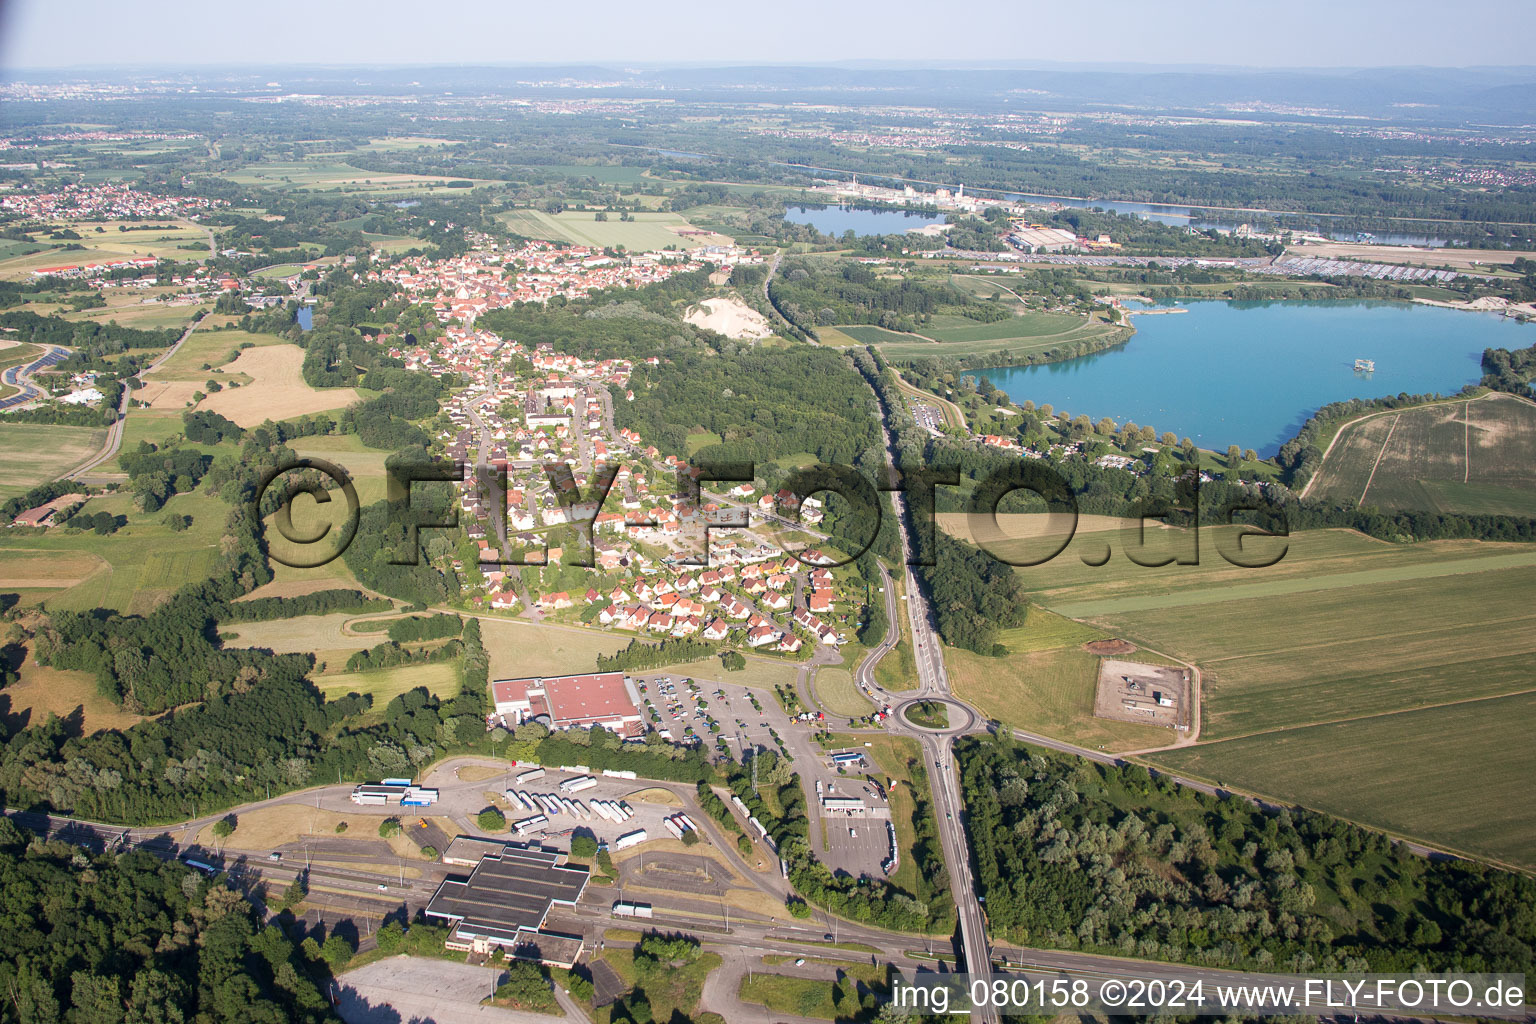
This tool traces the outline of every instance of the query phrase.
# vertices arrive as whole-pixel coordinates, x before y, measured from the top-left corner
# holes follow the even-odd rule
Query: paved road
[[[933,613],[927,596],[909,565],[915,545],[909,511],[903,492],[894,491],[890,493],[899,520],[903,565],[908,565],[905,589],[908,622],[918,676],[916,692],[889,695],[887,703],[899,705],[913,698],[936,699],[950,702],[954,715],[965,714],[964,726],[951,722],[951,731],[941,732],[917,729],[900,712],[889,719],[890,731],[917,736],[931,765],[930,784],[941,840],[959,920],[965,965],[973,977],[985,980],[991,973],[991,955],[981,898],[972,875],[972,862],[963,823],[964,809],[954,765],[952,739],[962,727],[973,727],[976,721],[967,709],[952,700]],[[858,668],[858,677],[875,692],[873,666],[896,643],[891,634],[899,635],[899,619],[892,613],[887,639]],[[999,1017],[994,1007],[979,1008],[973,1016],[983,1024],[995,1024]],[[894,441],[887,422],[883,422],[888,463],[895,465]],[[884,574],[888,613],[894,609],[894,589]]]
[[[31,380],[32,375],[43,368],[57,364],[70,354],[69,350],[59,346],[47,345],[37,358],[29,363],[6,368],[0,378],[4,384],[17,388],[17,393],[0,401],[0,411],[45,397],[47,392]]]
[[[133,391],[125,386],[120,400],[116,418],[109,428],[102,450],[66,475],[68,479],[77,479],[116,456],[122,444],[128,407]],[[140,372],[140,379],[169,360],[190,337],[202,321],[200,319],[191,323],[175,343]]]

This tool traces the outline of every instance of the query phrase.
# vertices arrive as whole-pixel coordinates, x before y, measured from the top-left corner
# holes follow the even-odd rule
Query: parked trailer
[[[517,834],[523,836],[542,831],[547,827],[548,819],[542,814],[516,821],[514,828]]]
[[[571,802],[578,816],[583,820],[591,820],[592,816],[591,812],[583,802],[578,799]]]
[[[353,803],[361,805],[382,805],[387,804],[388,800],[387,796],[383,794],[369,793],[354,791],[351,797]]]
[[[405,798],[400,801],[402,807],[422,807],[429,806],[435,802],[431,799],[419,798]]]
[[[597,785],[597,780],[590,776],[583,776],[566,780],[560,784],[561,791],[567,793],[573,793],[592,788]]]
[[[544,794],[536,794],[537,798],[547,812],[554,815],[558,815],[560,811],[559,805],[555,802],[554,798]]]
[[[547,774],[541,766],[519,774],[516,781],[520,784],[526,784],[544,777]]]
[[[615,840],[613,846],[614,850],[622,850],[639,844],[648,840],[648,835],[645,829],[639,829],[622,835]]]
[[[576,811],[572,801],[564,797],[559,797],[558,799],[561,805],[563,812],[569,816],[576,817]]]
[[[622,814],[625,820],[633,817],[635,812],[625,801],[620,801],[615,805]]]
[[[436,803],[439,797],[439,790],[435,788],[412,786],[406,791],[405,798],[420,801],[424,804]]]
[[[395,786],[408,787],[413,785],[412,779],[391,778],[381,779],[381,785],[390,786]]]
[[[651,904],[625,901],[619,901],[614,904],[613,909],[614,916],[623,917],[644,918],[648,919],[653,917],[653,908]]]
[[[697,830],[696,824],[685,814],[677,814],[686,830]]]
[[[670,817],[663,820],[663,824],[668,831],[674,838],[681,839],[684,831],[678,822],[674,818]]]

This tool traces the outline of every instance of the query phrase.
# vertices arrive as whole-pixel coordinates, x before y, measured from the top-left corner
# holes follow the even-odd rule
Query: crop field
[[[827,713],[842,718],[855,718],[870,714],[875,709],[872,703],[860,692],[851,673],[845,668],[829,666],[818,668],[814,679],[813,688],[815,696]]]
[[[386,490],[386,462],[391,452],[367,447],[355,434],[340,435],[322,435],[293,439],[288,446],[301,456],[322,459],[344,469],[353,480],[361,504],[365,506],[384,499]]]
[[[276,653],[312,653],[315,657],[317,670],[334,672],[340,669],[353,652],[371,647],[383,641],[375,635],[350,635],[342,629],[345,623],[356,615],[350,612],[312,615],[266,621],[220,623],[220,634],[226,636],[225,647],[267,648]],[[421,669],[429,666],[404,666],[411,669]]]
[[[0,709],[9,724],[18,725],[41,725],[51,713],[66,719],[79,709],[83,733],[89,734],[106,729],[125,729],[141,721],[140,717],[122,711],[115,702],[99,694],[94,676],[87,672],[50,668],[36,664],[29,652],[19,669],[19,680],[0,691]]]
[[[1505,395],[1491,395],[1485,399],[1432,405],[1381,413],[1345,426],[1335,441],[1311,489],[1316,495],[1394,509],[1524,516],[1536,515],[1536,405]]]
[[[1287,556],[1269,568],[1245,569],[1227,564],[1216,552],[1224,531],[1203,532],[1200,565],[1142,568],[1123,557],[1119,531],[1082,534],[1054,561],[1019,570],[1032,601],[1145,648],[1196,664],[1203,674],[1201,742],[1183,752],[1153,755],[1169,764],[1273,796],[1339,811],[1362,822],[1471,849],[1469,835],[1536,837],[1536,817],[1522,801],[1481,801],[1481,811],[1465,810],[1464,790],[1429,779],[1416,740],[1386,738],[1401,722],[1428,731],[1441,719],[1482,762],[1501,765],[1523,756],[1513,750],[1536,724],[1529,704],[1512,696],[1532,691],[1530,664],[1536,652],[1536,612],[1528,598],[1536,587],[1536,549],[1525,545],[1454,540],[1395,546],[1341,530],[1304,531],[1291,536]],[[1083,699],[1057,657],[1019,670],[1021,690],[1001,689],[998,660],[948,652],[957,691],[980,704],[1053,688],[1058,708]],[[1472,722],[1494,705],[1520,720],[1478,733]],[[1149,541],[1170,550],[1189,544],[1188,530],[1158,530]],[[1348,784],[1326,773],[1330,756],[1352,766]],[[1083,564],[1080,553],[1102,553],[1107,544],[1115,556],[1097,569]],[[1296,763],[1305,743],[1317,744],[1313,768]],[[1049,723],[1050,702],[1038,697],[1033,713]],[[1467,833],[1444,831],[1459,814]],[[1198,765],[1208,749],[1221,768]],[[1340,741],[1359,732],[1362,751]],[[1399,800],[1399,785],[1416,795]],[[1314,792],[1307,771],[1322,781]]]
[[[146,255],[175,259],[202,258],[208,255],[206,230],[195,225],[165,220],[166,230],[117,230],[123,223],[116,221],[90,222],[69,222],[68,227],[82,235],[80,240],[68,244],[81,245],[83,249],[66,251],[62,245],[0,257],[0,279],[16,280],[29,277],[33,270],[53,266],[94,263]],[[45,230],[38,241],[48,243]],[[196,246],[191,249],[182,246]]]
[[[283,189],[339,192],[348,194],[363,193],[416,193],[444,187],[449,180],[463,180],[441,176],[426,176],[367,170],[355,167],[338,160],[319,157],[311,160],[270,162],[242,168],[220,175],[233,183]]]
[[[226,367],[226,372],[233,374],[243,373],[251,377],[251,383],[236,389],[229,388],[207,397],[199,407],[219,413],[243,427],[254,426],[268,419],[281,420],[309,413],[343,408],[362,398],[354,388],[315,389],[300,376],[304,350],[293,344],[277,344],[243,350],[235,361]]]
[[[38,484],[57,478],[96,452],[105,438],[105,428],[82,427],[6,422],[0,418],[0,499],[21,494]]]
[[[1015,728],[1063,739],[1083,746],[1112,750],[1128,750],[1172,744],[1174,737],[1167,729],[1095,718],[1093,713],[1100,658],[1082,649],[1081,644],[1102,635],[1093,632],[1079,633],[1062,626],[1038,608],[1031,607],[1024,628],[1005,631],[998,638],[1010,651],[1005,657],[995,658],[955,648],[945,649],[945,661],[955,694],[988,716]],[[1032,632],[1042,627],[1043,637]]]
[[[516,209],[498,215],[508,231],[525,236],[597,247],[623,246],[629,251],[648,251],[668,248],[687,249],[716,244],[730,244],[731,238],[723,235],[691,236],[679,234],[677,229],[690,230],[691,224],[679,213],[636,212],[630,222],[619,221],[619,213],[608,213],[608,221],[596,222],[594,211],[566,211],[555,215],[531,209]]]
[[[121,326],[149,330],[172,328],[185,329],[199,305],[187,303],[146,302],[136,301],[129,304],[114,304],[104,308],[62,313],[65,319],[76,321],[116,322]]]
[[[1372,716],[1196,746],[1154,755],[1148,760],[1175,770],[1334,813],[1362,823],[1530,869],[1536,867],[1536,815],[1531,814],[1530,781],[1536,771],[1536,745],[1529,739],[1536,720],[1536,695],[1529,692],[1494,699],[1467,701],[1449,707]]]
[[[80,610],[103,607],[129,613],[146,613],[178,587],[208,577],[230,508],[225,502],[196,493],[171,496],[164,508],[164,514],[192,515],[191,528],[178,534],[162,523],[160,515],[132,523],[107,536],[55,528],[44,531],[9,530],[0,539],[0,560],[22,551],[29,557],[58,557],[62,566],[76,566],[75,558],[91,557],[104,564],[74,585],[27,591],[25,597],[46,600],[49,608]],[[133,514],[133,495],[119,492],[91,498],[82,511],[87,515],[104,510],[118,516]],[[56,582],[67,582],[61,574]]]
[[[288,344],[276,335],[254,333],[237,330],[214,330],[198,329],[191,334],[172,357],[147,376],[147,380],[180,380],[202,382],[219,376],[211,371],[223,369],[239,355],[239,346],[248,342],[257,347]]]

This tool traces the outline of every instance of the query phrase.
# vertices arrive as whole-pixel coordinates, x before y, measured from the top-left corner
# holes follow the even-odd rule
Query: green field
[[[992,353],[1004,350],[1020,358],[1050,353],[1061,354],[1084,342],[1094,342],[1117,333],[1127,333],[1126,329],[1072,315],[1034,312],[1028,312],[1003,321],[980,323],[961,316],[939,315],[917,335],[898,332],[870,325],[840,325],[834,329],[838,343],[845,337],[856,343],[877,345],[888,358],[899,361],[931,356],[957,357]]]
[[[1532,690],[1530,665],[1536,653],[1536,547],[1452,540],[1397,546],[1336,529],[1293,534],[1286,557],[1267,569],[1244,569],[1229,565],[1217,553],[1218,531],[1206,530],[1199,565],[1141,568],[1123,557],[1118,530],[1081,535],[1051,563],[1020,570],[1032,600],[1133,643],[1197,665],[1203,674],[1200,745],[1158,759],[1270,795],[1337,810],[1346,785],[1320,767],[1327,756],[1349,759],[1349,786],[1362,794],[1346,808],[1353,819],[1457,847],[1481,835],[1505,852],[1517,838],[1536,848],[1536,813],[1516,797],[1467,804],[1464,786],[1449,774],[1422,771],[1420,733],[1442,721],[1488,764],[1506,764],[1536,723],[1531,704],[1510,696]],[[1019,654],[1019,688],[998,692],[996,661],[953,651],[949,658],[957,693],[980,692],[994,704],[1015,700],[1050,726],[1052,708],[1079,711],[1049,734],[1078,722],[1089,689],[1086,667],[1073,676],[1066,655]],[[1331,785],[1310,790],[1293,751],[1309,741],[1317,743],[1315,774]],[[1473,724],[1491,706],[1516,719],[1476,736]],[[1153,542],[1169,550],[1189,542],[1187,531],[1160,530]],[[1090,569],[1078,556],[1109,546],[1116,552],[1108,565]],[[1358,733],[1372,738],[1358,750],[1336,738]],[[1205,756],[1220,758],[1221,769],[1195,766]],[[1395,787],[1406,787],[1413,799],[1397,800]],[[1394,746],[1388,736],[1407,728]],[[1028,729],[1022,714],[1009,721]]]
[[[1536,722],[1536,694],[1528,693],[1487,700],[1469,701],[1445,708],[1381,715],[1198,746],[1157,754],[1149,759],[1168,768],[1323,810],[1390,831],[1528,868],[1536,868],[1536,824],[1532,820],[1529,786],[1536,769],[1536,746],[1529,737]]]
[[[1506,395],[1491,395],[1486,399],[1432,405],[1377,414],[1344,427],[1339,433],[1311,488],[1315,496],[1393,509],[1536,517],[1536,405]]]
[[[873,705],[862,693],[856,684],[850,671],[842,667],[828,666],[817,669],[813,685],[814,696],[828,714],[841,718],[857,718],[871,714],[875,709]]]
[[[729,241],[723,236],[706,237],[680,235],[675,229],[688,229],[692,226],[684,217],[677,213],[641,212],[633,214],[634,220],[622,223],[617,212],[609,213],[606,222],[596,221],[594,211],[566,211],[555,215],[530,209],[516,209],[497,215],[508,231],[524,236],[598,247],[622,246],[631,251],[648,251],[668,248],[686,249]]]
[[[105,437],[105,428],[80,427],[8,422],[0,417],[0,498],[9,498],[23,493],[38,484],[57,478],[84,461],[101,447]]]
[[[332,672],[314,677],[315,685],[331,700],[351,692],[370,694],[374,697],[374,712],[382,716],[383,709],[393,697],[419,686],[425,686],[429,692],[444,698],[452,697],[458,690],[459,682],[457,661],[446,661],[433,663],[400,666],[363,672]]]
[[[839,980],[832,981],[759,972],[741,982],[739,992],[742,1001],[760,1004],[777,1013],[828,1020],[850,1020],[862,1015],[861,998],[869,993],[878,997],[889,991],[888,967],[839,962]]]
[[[20,551],[63,557],[93,555],[104,564],[87,578],[71,581],[71,585],[30,593],[29,598],[45,598],[50,608],[77,610],[105,607],[128,613],[146,613],[176,589],[208,576],[214,566],[230,505],[195,492],[170,497],[161,514],[136,520],[107,536],[55,528],[44,531],[8,531],[0,539],[0,567],[5,557]],[[102,511],[136,517],[132,495],[126,492],[93,497],[82,510],[87,514]],[[194,524],[187,530],[176,534],[161,519],[170,514],[192,515]]]
[[[66,251],[61,243],[50,243],[46,229],[38,234],[36,241],[47,248],[27,244],[8,256],[0,252],[0,279],[19,279],[28,277],[33,270],[52,266],[93,263],[145,255],[175,259],[202,258],[207,255],[207,230],[196,225],[167,222],[171,226],[164,230],[139,230],[119,231],[120,221],[72,222],[68,226],[82,236],[79,241],[70,243],[84,247],[78,250]],[[180,249],[185,245],[198,245],[199,251]],[[100,234],[94,230],[98,225],[104,229]]]
[[[146,377],[151,380],[205,381],[214,375],[210,372],[222,367],[237,356],[240,345],[247,343],[257,346],[285,344],[286,340],[275,335],[257,334],[239,330],[209,330],[201,329],[193,332],[173,355]]]
[[[371,171],[355,167],[335,158],[337,154],[297,161],[276,161],[253,165],[226,172],[220,176],[236,184],[261,186],[282,189],[305,189],[313,191],[330,191],[348,194],[365,193],[416,193],[445,186],[449,180],[464,180],[455,176],[398,174],[384,171]]]

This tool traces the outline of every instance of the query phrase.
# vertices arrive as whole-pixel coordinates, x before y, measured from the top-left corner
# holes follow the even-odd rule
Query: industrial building
[[[584,890],[589,872],[560,863],[563,855],[558,851],[516,844],[498,843],[501,849],[483,854],[467,877],[448,876],[425,908],[425,916],[447,922],[452,927],[445,944],[448,948],[485,954],[499,947],[509,956],[562,967],[572,966],[584,948],[582,938],[542,930],[553,904],[574,906]],[[451,844],[444,863],[462,863],[486,841],[460,837]]]
[[[543,723],[552,729],[579,728],[601,725],[625,737],[638,737],[645,732],[638,697],[622,672],[609,672],[548,678],[539,677],[497,680],[490,685],[495,712],[505,723],[515,726],[531,721]]]

